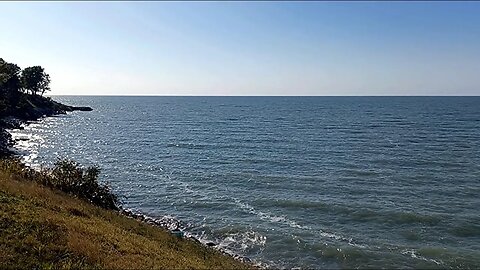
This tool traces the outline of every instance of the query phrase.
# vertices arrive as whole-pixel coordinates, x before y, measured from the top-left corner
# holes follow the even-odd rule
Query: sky
[[[133,1],[107,2],[19,2],[0,2],[0,57],[23,68],[36,65],[42,65],[52,78],[50,94],[59,95],[315,95],[321,96],[364,95],[480,95],[480,2],[349,2],[345,1],[317,2],[148,2]]]

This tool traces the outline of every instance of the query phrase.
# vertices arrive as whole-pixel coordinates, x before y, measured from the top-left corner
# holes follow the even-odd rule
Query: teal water
[[[62,116],[47,118],[12,132],[18,140],[17,148],[27,162],[34,165],[48,165],[58,157],[70,157],[84,164],[98,164],[102,169],[102,180],[110,182],[116,192],[124,197],[124,206],[157,218],[173,218],[182,222],[182,227],[189,233],[262,264],[282,268],[480,268],[480,97],[82,97],[66,96],[54,98],[67,104],[94,107],[93,112],[76,112]]]

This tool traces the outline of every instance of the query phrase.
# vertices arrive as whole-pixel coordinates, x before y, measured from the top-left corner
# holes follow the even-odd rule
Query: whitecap
[[[407,255],[413,258],[432,262],[438,265],[442,265],[444,264],[443,261],[439,260],[430,259],[417,254],[414,249],[407,249],[403,251],[402,250],[401,254],[406,255]]]

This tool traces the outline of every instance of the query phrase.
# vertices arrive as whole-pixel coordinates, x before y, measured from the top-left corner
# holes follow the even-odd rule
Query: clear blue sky
[[[52,77],[52,94],[157,95],[480,95],[480,2],[25,2],[0,2],[0,57],[24,67],[41,64]]]

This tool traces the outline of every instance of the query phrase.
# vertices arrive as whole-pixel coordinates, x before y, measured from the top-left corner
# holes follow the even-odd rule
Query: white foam
[[[219,244],[220,247],[225,248],[230,248],[239,245],[239,248],[243,251],[245,251],[253,246],[260,247],[262,251],[266,243],[266,237],[257,232],[250,230],[251,231],[232,233],[228,234]]]
[[[417,254],[414,249],[408,249],[403,251],[402,250],[401,254],[406,255],[408,255],[413,258],[422,260],[427,261],[433,262],[438,265],[442,265],[444,264],[443,261],[439,260],[430,259]]]
[[[261,218],[263,220],[267,220],[271,222],[278,223],[283,223],[288,225],[293,228],[307,229],[311,229],[311,228],[307,226],[303,226],[297,223],[296,221],[288,219],[286,216],[277,216],[270,213],[268,213],[256,210],[255,208],[248,204],[240,201],[239,199],[233,198],[236,204],[242,209]]]

